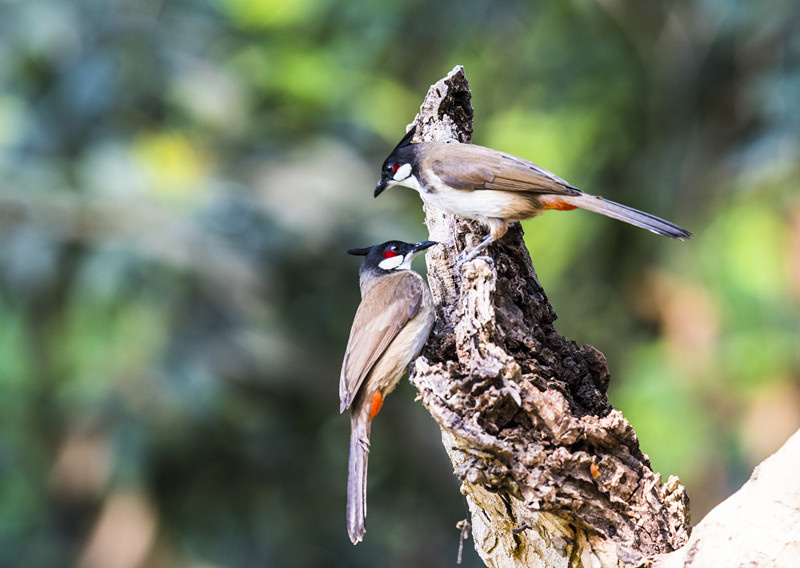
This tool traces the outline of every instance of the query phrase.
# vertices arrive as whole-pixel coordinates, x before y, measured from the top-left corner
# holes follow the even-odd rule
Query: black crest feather
[[[349,249],[345,252],[348,254],[356,256],[364,256],[368,254],[373,247],[366,247],[364,248],[355,248]]]
[[[412,139],[416,132],[416,123],[405,135],[398,144],[393,151],[396,151],[406,146],[410,145]]]

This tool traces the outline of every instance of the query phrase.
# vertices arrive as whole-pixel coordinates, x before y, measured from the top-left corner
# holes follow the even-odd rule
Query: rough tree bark
[[[604,356],[590,345],[581,346],[558,335],[553,326],[556,315],[538,281],[518,223],[513,224],[507,235],[488,249],[489,260],[482,256],[456,268],[456,254],[477,244],[485,231],[478,223],[454,217],[425,202],[426,219],[431,239],[444,243],[427,254],[428,278],[437,306],[437,322],[425,352],[415,363],[410,377],[423,402],[441,428],[443,441],[469,506],[475,548],[488,567],[545,566],[640,566],[663,554],[678,550],[686,543],[690,532],[687,494],[675,476],[663,482],[640,449],[635,432],[619,411],[612,409],[606,398],[609,376]],[[461,66],[430,88],[416,119],[416,140],[450,140],[469,144],[472,130],[471,94]]]

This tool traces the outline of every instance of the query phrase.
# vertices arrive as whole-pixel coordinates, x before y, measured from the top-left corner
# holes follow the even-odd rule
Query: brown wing
[[[420,276],[407,270],[382,278],[370,289],[362,300],[357,310],[351,330],[341,372],[339,391],[342,412],[349,407],[364,379],[378,359],[408,321],[418,313],[423,297],[423,283]]]
[[[447,144],[448,160],[434,159],[431,164],[433,171],[447,183],[458,189],[471,190],[486,189],[512,191],[523,191],[547,194],[576,195],[582,193],[554,174],[524,159],[488,148],[470,144]]]

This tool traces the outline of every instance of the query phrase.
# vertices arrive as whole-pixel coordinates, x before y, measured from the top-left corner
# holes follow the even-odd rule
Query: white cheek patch
[[[403,181],[411,175],[412,165],[407,163],[399,167],[392,178],[397,181]]]
[[[404,260],[404,256],[398,255],[382,260],[378,265],[381,269],[386,270],[393,270],[400,266]]]

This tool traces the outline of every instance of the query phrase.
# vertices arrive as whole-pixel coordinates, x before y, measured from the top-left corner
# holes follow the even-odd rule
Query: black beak
[[[381,179],[376,186],[374,192],[374,197],[377,198],[387,187],[387,179],[382,177]]]
[[[424,241],[415,244],[412,250],[414,254],[418,253],[430,247],[439,243],[435,241]]]

